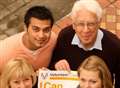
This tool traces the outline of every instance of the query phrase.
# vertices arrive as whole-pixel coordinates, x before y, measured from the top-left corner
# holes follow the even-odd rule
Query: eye
[[[81,83],[82,82],[85,82],[85,79],[84,78],[80,78]]]
[[[49,27],[45,28],[44,27],[43,32],[46,33],[51,32],[51,28]]]
[[[39,30],[39,27],[35,26],[32,26],[32,30],[36,32],[40,31]]]
[[[79,23],[78,26],[84,26],[86,24],[82,23]]]
[[[89,81],[93,84],[94,84],[98,81],[92,80]]]
[[[80,23],[74,23],[75,26],[79,26],[83,27],[85,24],[82,22],[78,22]]]
[[[14,80],[13,83],[18,84],[21,82],[17,80]]]
[[[88,23],[88,26],[94,26],[96,24],[94,23]]]
[[[92,22],[87,24],[89,25],[87,26],[95,26],[97,24]]]
[[[89,22],[91,23],[87,23],[87,26],[91,28],[92,28],[96,27],[97,23],[98,22]]]
[[[30,80],[30,78],[25,78],[27,79],[23,79],[26,80]]]
[[[32,80],[31,77],[27,77],[29,78],[25,78],[24,81],[27,81]]]

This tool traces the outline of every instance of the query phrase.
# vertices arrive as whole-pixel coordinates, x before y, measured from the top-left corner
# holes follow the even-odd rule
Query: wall
[[[115,34],[120,38],[120,0],[97,0],[100,4],[102,7],[104,11],[103,18],[101,25],[101,27],[102,27],[108,30],[109,31],[113,32]],[[69,16],[70,15],[67,15],[61,19],[55,23],[57,24],[55,26],[54,24],[53,30],[57,33],[59,33],[60,30],[66,26],[71,24],[71,20]]]
[[[76,0],[0,0],[0,40],[10,36],[21,31],[23,31],[24,28],[23,27],[24,23],[23,25],[23,17],[27,9],[32,6],[37,5],[44,5],[50,9],[53,13],[53,15],[55,19],[56,22],[58,20],[67,14],[69,13],[73,3]]]
[[[57,33],[59,33],[60,30],[66,26],[71,24],[71,19],[69,17],[69,13],[75,0],[0,0],[0,39],[3,39],[21,31],[23,31],[23,18],[24,14],[29,7],[36,5],[44,5],[51,9],[56,22],[53,28],[53,32],[54,31]],[[120,37],[120,0],[98,0],[99,4],[100,3],[104,10],[104,14],[103,19],[101,25],[101,27],[105,28],[110,31],[114,33],[119,37]]]

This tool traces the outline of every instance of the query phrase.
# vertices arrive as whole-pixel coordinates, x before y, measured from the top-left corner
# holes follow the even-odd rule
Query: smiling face
[[[87,10],[79,10],[81,11],[77,11],[79,12],[77,13],[75,18],[71,20],[73,20],[73,27],[75,31],[79,38],[79,39],[85,48],[89,48],[92,47],[96,39],[97,34],[100,21],[99,23],[96,15],[96,14],[93,13]]]
[[[80,71],[79,79],[80,77],[80,88],[102,88],[102,82],[99,76],[99,72],[97,71],[90,71],[83,69]]]
[[[13,76],[10,80],[9,83],[10,88],[32,88],[32,78],[30,77],[22,77],[18,78]]]
[[[30,19],[29,27],[28,25],[27,31],[23,38],[23,42],[26,47],[32,50],[35,50],[42,47],[47,44],[50,38],[51,32],[51,21],[49,20],[40,20],[33,17]]]

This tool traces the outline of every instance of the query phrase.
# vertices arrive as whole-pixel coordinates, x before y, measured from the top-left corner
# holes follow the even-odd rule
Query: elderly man
[[[110,71],[112,75],[113,78],[115,73],[115,88],[120,88],[120,47],[120,40],[113,34],[101,28],[100,29],[100,24],[102,17],[102,9],[98,2],[95,0],[77,0],[74,5],[71,12],[72,25],[67,27],[61,31],[58,37],[58,38],[55,50],[54,51],[53,57],[50,65],[50,69],[65,70],[74,70],[78,69],[78,67],[83,61],[83,60],[91,55],[96,55],[102,58],[105,62],[109,68]]]

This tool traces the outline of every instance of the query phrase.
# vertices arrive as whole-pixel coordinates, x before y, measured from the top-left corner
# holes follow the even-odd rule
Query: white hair
[[[75,13],[79,13],[77,12],[83,9],[85,9],[91,12],[95,13],[99,21],[102,17],[102,8],[99,3],[95,0],[78,0],[74,3],[71,13],[71,18],[72,18],[77,14]]]

